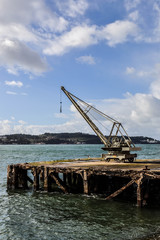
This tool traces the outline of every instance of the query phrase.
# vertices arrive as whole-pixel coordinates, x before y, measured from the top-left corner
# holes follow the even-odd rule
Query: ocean
[[[56,160],[59,159],[67,159],[89,157],[98,157],[102,154],[101,145],[0,145],[0,240],[69,240],[73,239],[92,240],[118,240],[160,239],[160,208],[147,208],[138,209],[133,203],[127,202],[110,201],[108,202],[96,195],[87,196],[78,194],[71,194],[55,193],[33,192],[32,190],[22,191],[7,191],[7,165],[12,164],[28,162]],[[143,150],[137,155],[139,159],[149,158],[160,159],[160,145],[149,145],[141,145]],[[158,237],[153,237],[154,233]]]

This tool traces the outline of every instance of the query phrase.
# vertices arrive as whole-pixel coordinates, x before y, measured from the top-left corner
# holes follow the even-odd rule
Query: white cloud
[[[50,42],[50,46],[45,49],[44,48],[44,53],[50,55],[62,55],[70,50],[70,49],[75,48],[83,48],[93,44],[95,44],[99,41],[97,41],[96,32],[96,26],[92,25],[92,26],[83,25],[85,26],[77,26],[72,28],[71,31],[65,33],[59,37],[55,38],[55,40],[51,41]]]
[[[19,88],[23,86],[23,83],[20,81],[5,81],[5,84],[9,86],[14,86],[19,87]]]
[[[127,21],[116,21],[110,24],[106,25],[100,33],[101,38],[107,40],[107,44],[110,46],[114,46],[117,44],[123,43],[129,40],[130,37],[132,40],[136,40],[137,36],[138,36],[139,30],[138,26],[134,23],[130,21],[126,20]]]
[[[150,0],[146,8],[141,4],[142,0],[125,0],[124,5],[128,12],[125,19],[116,21],[102,26],[89,24],[90,20],[84,17],[79,19],[79,16],[84,16],[86,10],[92,8],[92,3],[86,0],[65,0],[63,1],[57,0],[49,4],[43,0],[34,0],[30,1],[20,0],[1,0],[0,9],[1,14],[0,17],[0,65],[6,68],[9,73],[17,75],[20,70],[31,73],[40,74],[48,69],[45,61],[41,56],[42,53],[48,55],[62,55],[75,48],[85,48],[94,44],[98,44],[102,41],[106,40],[108,46],[112,47],[128,41],[159,42],[160,40],[160,8],[157,1],[152,3]],[[150,14],[151,19],[153,23],[152,27],[148,27],[148,23],[145,12],[149,7],[153,14]],[[74,22],[70,17],[75,17]]]
[[[65,30],[68,22],[62,17],[59,17],[55,12],[51,11],[50,7],[46,5],[44,0],[34,0],[30,1],[20,0],[1,0],[0,9],[1,14],[0,18],[1,22],[4,26],[4,24],[9,25],[13,23],[17,25],[17,24],[21,23],[24,28],[31,33],[32,33],[31,24],[35,24],[38,27],[44,30],[57,31],[59,32]],[[23,36],[23,30],[22,32],[21,36],[22,34]]]
[[[113,23],[109,24],[104,27],[99,27],[95,25],[87,26],[89,25],[81,25],[73,27],[69,32],[66,32],[53,40],[48,42],[50,43],[47,48],[44,49],[44,53],[48,55],[62,55],[67,52],[73,48],[84,48],[94,44],[98,44],[100,42],[98,41],[107,40],[107,44],[110,46],[114,46],[117,44],[123,43],[127,41],[131,38],[135,40],[139,32],[139,30],[136,24],[130,21],[126,20],[127,21],[117,21]]]
[[[68,24],[68,23],[62,16],[58,16],[55,12],[51,10],[44,0],[35,0],[31,1],[19,0],[1,0],[0,7],[0,13],[1,11],[0,20],[0,65],[6,68],[8,72],[12,74],[17,75],[19,70],[36,74],[40,74],[47,70],[47,65],[44,59],[42,59],[40,55],[44,44],[46,47],[46,39],[50,39],[50,35],[52,35],[56,32],[60,33],[60,32],[65,30]]]
[[[11,95],[17,95],[17,93],[12,91],[6,91],[6,94]]]
[[[60,11],[64,13],[63,14],[68,16],[71,17],[76,17],[78,15],[83,15],[87,9],[88,7],[88,2],[85,0],[68,0],[60,1],[62,0],[57,0],[56,3]]]
[[[95,60],[94,57],[93,57],[89,55],[87,56],[83,56],[76,58],[76,61],[83,64],[84,63],[85,64],[94,65],[95,64]]]

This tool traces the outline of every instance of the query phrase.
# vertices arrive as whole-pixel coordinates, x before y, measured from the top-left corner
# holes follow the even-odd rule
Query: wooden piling
[[[40,176],[39,174],[40,178],[40,181],[43,182],[44,182],[44,170],[42,166],[40,170]]]
[[[37,168],[34,168],[34,172],[33,170],[34,174],[34,191],[40,190],[39,189],[39,173]]]
[[[48,169],[49,171],[48,167],[44,167],[44,191],[47,191],[48,193],[49,189],[49,184],[48,173]]]
[[[88,180],[87,171],[84,170],[83,173],[83,184],[84,190],[84,194],[89,194],[89,189]]]
[[[141,173],[139,178],[135,181],[137,185],[137,205],[138,207],[142,207],[142,203],[143,199],[142,195],[142,191],[141,187],[143,178],[144,178],[143,173]]]

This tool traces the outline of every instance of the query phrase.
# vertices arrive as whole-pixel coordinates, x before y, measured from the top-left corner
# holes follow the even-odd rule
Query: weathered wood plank
[[[158,175],[152,172],[147,173],[149,172],[145,173],[145,177],[146,176],[152,179],[160,179],[160,175]]]
[[[48,172],[49,168],[48,167],[44,167],[44,191],[47,191],[47,193],[49,189],[49,185]]]
[[[67,187],[66,186],[61,179],[57,176],[56,177],[54,173],[52,173],[51,172],[50,177],[53,178],[56,183],[61,189],[64,193],[68,193]]]
[[[84,170],[82,175],[83,177],[83,184],[84,190],[84,194],[89,194],[89,187],[88,180],[87,171]]]
[[[130,186],[136,181],[133,179],[129,182],[129,183],[122,187],[118,190],[113,193],[106,198],[104,199],[109,200],[117,196],[118,195]]]
[[[39,190],[39,176],[38,169],[36,168],[34,168],[34,189],[35,191]]]

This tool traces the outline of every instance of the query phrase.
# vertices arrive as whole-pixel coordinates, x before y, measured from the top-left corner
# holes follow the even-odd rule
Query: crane
[[[93,106],[87,103],[74,95],[66,90],[63,85],[62,87],[61,85],[61,89],[78,111],[85,120],[96,134],[104,145],[103,150],[108,151],[108,153],[102,154],[102,158],[107,161],[114,160],[118,162],[124,162],[126,161],[133,162],[137,156],[135,153],[131,154],[130,151],[138,151],[142,149],[140,147],[136,147],[127,133],[122,124],[113,118],[100,111]],[[102,117],[106,120],[110,121],[112,125],[112,126],[109,134],[107,138],[89,116],[89,114],[95,119],[94,114],[89,113],[92,111],[97,114]]]

